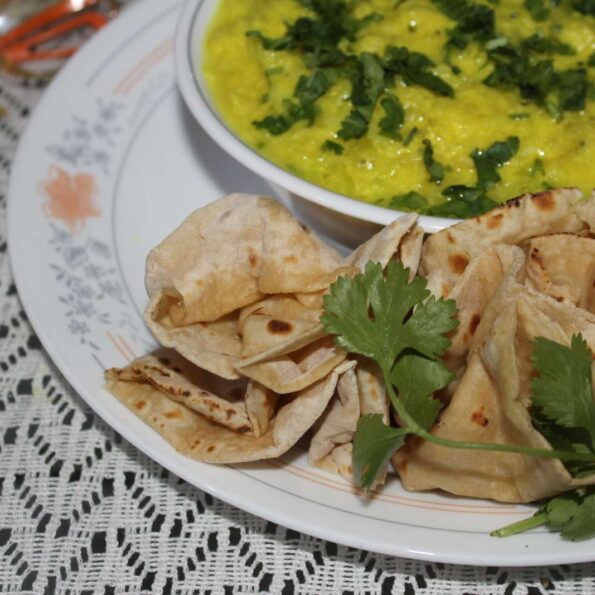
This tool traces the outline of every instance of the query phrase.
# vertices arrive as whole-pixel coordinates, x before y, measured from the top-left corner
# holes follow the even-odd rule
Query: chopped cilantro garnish
[[[477,183],[478,187],[483,189],[501,180],[497,170],[511,159],[518,151],[520,142],[518,137],[509,137],[506,141],[500,142],[496,142],[486,149],[475,149],[470,155],[473,161],[477,171],[478,182]]]
[[[527,52],[531,51],[540,54],[576,55],[576,53],[573,47],[553,37],[546,37],[538,33],[535,33],[521,42],[521,50]]]
[[[572,0],[572,4],[575,9],[583,14],[588,15],[595,16],[595,0]]]
[[[330,140],[326,140],[321,147],[322,150],[326,152],[330,152],[334,153],[338,155],[342,155],[344,151],[344,146],[339,143]]]
[[[427,139],[422,140],[424,148],[422,152],[424,165],[429,175],[429,181],[439,184],[443,181],[445,173],[444,165],[438,162],[434,158],[434,153],[431,141]]]
[[[434,62],[422,53],[409,51],[406,47],[400,47],[390,46],[386,48],[384,56],[384,65],[388,75],[391,76],[400,75],[405,83],[409,85],[416,85],[421,86],[439,95],[451,97],[454,96],[454,91],[451,86],[436,75],[428,70],[434,66]]]
[[[525,0],[524,5],[527,10],[535,21],[540,22],[547,20],[550,14],[550,10],[546,7],[545,0]]]
[[[543,160],[539,158],[538,158],[534,160],[533,164],[530,169],[530,172],[531,176],[540,175],[545,175],[545,170]]]
[[[482,4],[471,2],[467,0],[432,0],[435,5],[448,17],[458,24],[448,32],[447,49],[465,49],[471,41],[485,42],[493,37],[495,32],[495,18],[493,9]]]
[[[409,132],[405,138],[403,142],[404,147],[405,146],[409,146],[418,132],[418,128],[417,127],[413,127]]]
[[[380,130],[382,135],[387,136],[391,138],[398,139],[402,138],[399,132],[403,125],[404,124],[405,114],[404,108],[398,98],[392,94],[388,94],[381,100],[380,104],[386,115],[380,120],[379,124]]]
[[[389,203],[389,208],[399,210],[414,212],[425,212],[428,207],[428,201],[420,194],[414,191],[411,191],[404,194],[394,196]]]

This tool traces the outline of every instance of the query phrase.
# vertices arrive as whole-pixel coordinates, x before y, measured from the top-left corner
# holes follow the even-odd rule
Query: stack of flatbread
[[[380,411],[388,422],[388,408],[384,387],[372,362],[358,362],[336,346],[320,324],[324,294],[337,276],[358,273],[370,259],[386,265],[392,258],[400,258],[415,273],[418,267],[423,236],[413,214],[396,221],[344,259],[270,198],[235,193],[191,214],[182,225],[147,255],[146,280],[149,302],[144,318],[162,348],[120,369],[107,370],[108,389],[182,453],[194,459],[215,463],[235,463],[277,457],[291,448],[305,433],[314,428],[310,452],[311,463],[351,476],[351,442],[360,414]]]
[[[400,218],[343,259],[271,198],[233,194],[195,212],[147,256],[146,281],[149,303],[144,317],[162,348],[121,368],[106,371],[108,389],[185,456],[212,463],[236,463],[278,457],[308,434],[310,463],[351,479],[352,440],[361,414],[382,413],[386,424],[392,423],[385,389],[373,362],[353,357],[337,347],[319,322],[325,293],[339,276],[357,274],[371,260],[386,266],[391,259],[400,259],[413,275],[423,274],[433,294],[457,300],[460,322],[444,360],[457,377],[442,396],[446,403],[433,432],[446,438],[550,447],[544,437],[532,427],[529,413],[531,376],[530,341],[540,335],[568,345],[572,335],[580,332],[595,352],[595,239],[595,200],[582,200],[575,190],[558,190],[518,199],[483,216],[457,225],[425,239],[414,214]],[[392,461],[406,487],[413,490],[440,489],[463,495],[519,502],[537,499],[595,479],[573,479],[560,461],[499,453],[455,450],[412,439]]]

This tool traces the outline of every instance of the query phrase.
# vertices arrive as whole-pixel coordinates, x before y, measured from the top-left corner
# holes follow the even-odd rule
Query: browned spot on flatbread
[[[454,243],[455,241],[451,233],[450,232],[446,232],[446,236],[449,243]]]
[[[481,316],[478,313],[474,314],[470,321],[469,326],[469,332],[471,336],[475,333],[479,324],[481,320]]]
[[[251,427],[247,425],[242,425],[244,426],[239,426],[236,430],[236,432],[241,433],[245,433],[251,430]]]
[[[170,361],[168,358],[164,357],[159,357],[158,359],[160,363],[166,366],[168,366],[170,365]]]
[[[255,266],[258,262],[258,256],[254,248],[250,247],[248,253],[248,259],[249,263],[251,266]]]
[[[179,410],[172,410],[174,411],[169,411],[164,413],[163,415],[168,419],[173,419],[180,418],[181,416],[181,414]]]
[[[544,211],[549,211],[554,209],[555,205],[555,200],[551,192],[545,192],[539,193],[531,197],[537,208]]]
[[[494,229],[500,226],[503,218],[503,214],[501,213],[497,213],[487,218],[487,227],[490,229]]]
[[[289,322],[273,319],[268,322],[267,327],[268,331],[273,334],[287,334],[292,331],[292,326]]]
[[[140,411],[141,410],[146,406],[146,401],[142,400],[141,401],[137,401],[134,405],[135,408]]]
[[[483,427],[486,427],[489,423],[489,421],[485,415],[483,410],[483,406],[480,409],[472,413],[471,417],[471,421]]]
[[[519,208],[521,204],[521,197],[515,197],[506,201],[505,206],[508,208]]]
[[[209,452],[213,452],[215,450],[215,446],[211,445],[208,448],[207,446],[207,451]]]
[[[284,262],[292,264],[297,263],[298,261],[297,257],[294,255],[288,255],[283,258]]]
[[[304,231],[308,233],[309,233],[309,229],[308,228],[302,221],[298,222],[299,225],[302,229]]]
[[[453,254],[449,256],[449,264],[452,271],[457,274],[462,275],[469,263],[469,259],[467,255],[458,253],[459,254]]]

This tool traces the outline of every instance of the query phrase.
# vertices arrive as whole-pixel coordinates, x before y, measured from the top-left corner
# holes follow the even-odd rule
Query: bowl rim
[[[411,213],[391,209],[368,203],[331,191],[297,176],[277,165],[259,154],[231,130],[219,115],[208,96],[207,90],[199,79],[200,66],[197,61],[194,49],[197,45],[198,24],[205,31],[213,11],[220,0],[186,0],[178,21],[175,36],[174,56],[176,79],[179,91],[193,116],[209,136],[228,154],[258,175],[307,201],[314,203],[333,211],[342,213],[367,222],[386,225],[398,218]],[[454,219],[423,215],[419,215],[418,223],[426,232],[433,233],[460,222],[460,219]]]

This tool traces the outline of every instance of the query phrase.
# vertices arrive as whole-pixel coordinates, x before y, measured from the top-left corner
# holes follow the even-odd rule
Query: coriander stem
[[[428,441],[442,446],[461,449],[506,452],[536,457],[556,459],[567,461],[578,461],[595,462],[595,454],[563,451],[537,448],[515,445],[492,443],[469,442],[447,439],[436,436],[421,427],[402,405],[395,391],[390,378],[390,374],[386,367],[382,366],[383,377],[392,404],[398,414],[405,423],[404,427],[410,432]]]
[[[546,512],[539,512],[530,517],[495,530],[490,533],[491,536],[502,537],[506,537],[526,531],[542,526],[547,523],[548,517]]]

